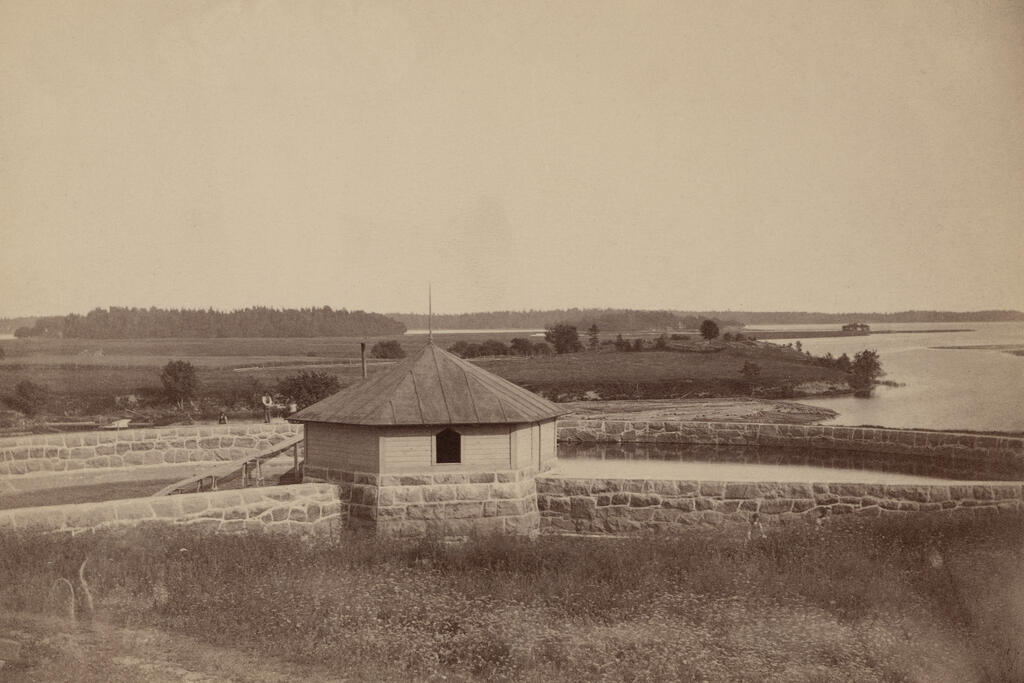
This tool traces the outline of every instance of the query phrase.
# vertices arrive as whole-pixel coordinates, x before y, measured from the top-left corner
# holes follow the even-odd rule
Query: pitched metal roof
[[[335,423],[355,425],[412,425],[526,423],[550,419],[569,412],[535,394],[428,343],[421,351],[390,368],[320,401],[290,416],[289,421]]]

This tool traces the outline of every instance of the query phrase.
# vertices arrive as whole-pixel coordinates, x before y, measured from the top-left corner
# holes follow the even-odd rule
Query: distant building
[[[870,327],[868,324],[861,322],[852,322],[842,326],[842,332],[849,334],[870,334]]]
[[[428,343],[419,353],[290,416],[289,421],[305,424],[305,478],[341,483],[346,523],[404,535],[431,533],[460,536],[473,531],[535,531],[539,524],[534,475],[554,465],[556,454],[556,418],[567,411],[530,392]]]

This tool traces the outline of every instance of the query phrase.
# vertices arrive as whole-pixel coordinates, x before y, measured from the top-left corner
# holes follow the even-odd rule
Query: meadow
[[[801,525],[768,530],[768,536],[749,541],[741,531],[696,528],[681,535],[622,539],[543,537],[536,539],[476,538],[457,546],[428,539],[400,544],[350,532],[316,545],[276,536],[204,536],[159,528],[63,538],[8,533],[0,536],[0,630],[37,634],[26,645],[22,663],[5,671],[10,681],[131,679],[124,667],[141,642],[158,643],[163,656],[190,671],[239,680],[292,680],[261,676],[260,671],[298,665],[303,680],[347,680],[900,681],[1024,681],[1024,516],[1010,514],[982,518],[837,520],[827,530]],[[121,628],[120,645],[82,652],[89,634]],[[53,590],[65,578],[78,589],[77,621],[69,617],[66,593]],[[92,612],[77,579],[84,559]]]
[[[201,385],[198,418],[215,419],[223,409],[232,417],[253,417],[261,392],[273,391],[278,382],[305,369],[335,374],[343,387],[360,379],[359,338],[318,338],[166,339],[116,340],[56,339],[37,338],[5,340],[0,344],[5,356],[0,361],[0,397],[12,394],[17,383],[27,380],[46,387],[52,398],[45,412],[51,416],[108,418],[120,415],[114,397],[133,395],[154,407],[162,403],[160,369],[170,360],[186,360],[194,365]],[[716,342],[712,347],[690,341],[671,351],[620,352],[603,347],[601,351],[538,357],[496,357],[474,360],[490,371],[556,400],[662,398],[751,395],[751,384],[739,372],[746,361],[756,362],[761,370],[755,381],[767,396],[790,397],[801,383],[843,384],[843,373],[816,365],[810,358],[793,350],[762,344]],[[487,334],[437,334],[433,342],[445,349],[457,341],[479,342],[491,338],[506,343],[525,332]],[[424,335],[397,337],[406,352],[412,354],[428,341]],[[368,369],[371,373],[391,363],[368,358]],[[368,338],[367,349],[385,338]]]

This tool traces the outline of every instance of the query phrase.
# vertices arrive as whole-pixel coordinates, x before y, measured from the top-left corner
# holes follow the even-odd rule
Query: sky
[[[426,312],[429,282],[436,312],[592,307],[848,311],[1024,309],[1024,2],[618,1],[231,1],[0,0],[0,316],[63,314],[110,306],[213,308],[330,306],[384,312]]]

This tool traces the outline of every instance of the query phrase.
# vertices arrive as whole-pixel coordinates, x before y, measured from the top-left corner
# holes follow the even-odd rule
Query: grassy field
[[[87,557],[86,579],[96,607],[88,630],[67,621],[25,644],[24,665],[4,671],[10,681],[75,680],[132,681],[128,663],[142,641],[161,644],[166,665],[237,680],[293,680],[289,677],[261,678],[259,671],[283,660],[304,668],[298,680],[345,680],[900,681],[1024,681],[1024,518],[1017,515],[958,520],[913,517],[839,521],[822,531],[801,525],[772,530],[766,538],[748,542],[741,533],[698,529],[676,536],[628,539],[545,537],[538,539],[479,538],[456,546],[426,540],[400,545],[369,536],[346,535],[319,547],[286,538],[262,536],[210,537],[169,530],[65,538],[0,535],[0,632],[29,632],[35,614],[66,614],[67,600],[53,595],[53,585],[63,577],[78,586],[78,568]],[[122,645],[91,648],[82,657],[83,637],[112,628],[151,629],[145,639],[120,636]],[[221,649],[221,655],[188,655],[187,641]],[[241,671],[202,667],[227,667],[236,660],[246,663]]]
[[[207,419],[226,409],[232,417],[250,416],[261,393],[273,389],[280,380],[304,369],[335,373],[343,386],[360,379],[359,338],[264,339],[98,340],[33,338],[2,341],[4,359],[0,361],[0,397],[11,394],[19,381],[30,380],[49,389],[53,397],[45,412],[52,416],[109,418],[119,415],[113,397],[134,394],[156,404],[161,400],[160,368],[171,359],[191,361],[202,384],[200,414]],[[738,372],[747,360],[758,363],[762,371],[755,381],[765,395],[781,397],[794,395],[788,389],[808,381],[843,383],[842,373],[821,367],[795,351],[765,344],[718,343],[712,347],[691,341],[688,352],[674,351],[617,352],[608,350],[547,357],[483,359],[477,361],[485,368],[558,401],[598,397],[609,399],[750,395],[752,386]],[[445,349],[459,339],[477,342],[493,338],[505,343],[524,332],[495,334],[448,334],[435,336],[435,343]],[[408,354],[414,353],[428,341],[422,334],[398,339]],[[370,359],[369,372],[388,367],[389,363]],[[368,348],[380,339],[370,338]]]
[[[0,510],[27,507],[72,504],[116,500],[150,496],[168,485],[182,479],[181,478],[103,483],[68,487],[44,489],[21,493],[7,493],[0,497]]]
[[[729,344],[720,346],[716,352],[694,353],[667,351],[585,353],[527,359],[512,358],[482,361],[481,366],[507,379],[558,400],[575,400],[586,396],[588,391],[595,392],[603,399],[670,398],[689,396],[726,396],[751,395],[750,383],[738,372],[748,360],[762,369],[753,382],[776,396],[787,395],[785,387],[794,387],[806,382],[844,383],[845,374],[814,364],[808,357],[792,350],[763,345]]]

